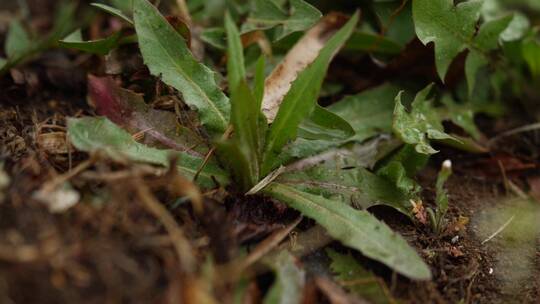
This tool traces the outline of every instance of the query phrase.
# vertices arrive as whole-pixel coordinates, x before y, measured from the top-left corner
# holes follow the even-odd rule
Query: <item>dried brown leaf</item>
[[[292,82],[297,79],[298,74],[310,65],[317,57],[320,51],[326,43],[343,25],[347,21],[347,17],[338,13],[330,13],[322,19],[300,39],[292,49],[288,53],[283,60],[273,71],[268,77],[265,82],[265,88],[262,106],[262,110],[269,122],[272,122],[276,116],[280,105],[284,97],[290,89]]]

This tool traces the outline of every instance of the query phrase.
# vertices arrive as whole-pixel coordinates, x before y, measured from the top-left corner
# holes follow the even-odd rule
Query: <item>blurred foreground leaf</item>
[[[397,303],[391,296],[390,293],[383,280],[379,278],[369,271],[362,267],[351,254],[341,254],[333,250],[329,249],[325,251],[331,260],[330,268],[335,275],[337,282],[347,290],[374,304]]]

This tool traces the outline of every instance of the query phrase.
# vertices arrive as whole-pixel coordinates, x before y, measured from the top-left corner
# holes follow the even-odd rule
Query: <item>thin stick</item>
[[[202,164],[201,165],[194,176],[193,181],[197,180],[200,174],[211,158],[215,152],[215,147],[212,147],[205,157]],[[233,126],[231,124],[227,129],[222,136],[222,140],[225,140],[229,138],[233,130]]]
[[[539,130],[540,128],[540,123],[535,123],[533,124],[527,125],[511,130],[502,133],[489,140],[488,145],[489,146],[490,146],[494,143],[502,138],[521,133],[530,131]]]
[[[179,12],[180,16],[187,25],[190,26],[192,25],[192,20],[189,11],[188,7],[185,0],[177,0],[177,5],[179,9]]]
[[[489,241],[495,237],[499,234],[514,220],[515,216],[514,214],[509,220],[498,229],[491,235],[488,238],[481,242],[482,245]]]
[[[82,162],[74,168],[71,170],[63,174],[56,176],[55,178],[43,185],[42,190],[46,192],[52,191],[53,190],[64,183],[88,168],[89,167],[95,162],[94,157],[92,157]]]
[[[246,257],[242,259],[243,261],[239,264],[241,265],[240,269],[244,269],[251,265],[257,261],[265,255],[272,249],[278,245],[281,241],[287,237],[292,230],[299,224],[303,217],[300,217],[292,223],[282,229],[275,232],[263,241]]]
[[[148,186],[145,185],[142,179],[137,178],[137,184],[136,191],[139,197],[149,212],[153,214],[161,223],[169,234],[177,253],[179,259],[186,273],[194,273],[196,269],[196,261],[191,245],[185,236],[183,231],[173,217],[163,205],[155,199],[155,198],[150,192]]]

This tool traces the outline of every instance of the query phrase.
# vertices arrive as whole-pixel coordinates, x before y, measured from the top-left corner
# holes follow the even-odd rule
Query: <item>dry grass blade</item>
[[[241,264],[240,269],[244,269],[248,267],[257,261],[261,258],[273,248],[279,244],[282,240],[286,238],[293,229],[299,224],[303,217],[300,217],[292,223],[280,230],[275,232],[263,241],[245,258]]]
[[[287,250],[293,255],[299,258],[307,255],[325,246],[334,241],[334,240],[321,225],[317,225],[303,232],[298,233],[298,234],[291,242],[282,244],[278,247],[273,250],[272,254],[276,255],[282,250]]]
[[[249,267],[259,260],[277,246],[278,246],[280,242],[284,240],[302,220],[302,216],[295,220],[295,221],[283,228],[277,231],[272,234],[259,244],[252,250],[248,256],[239,258],[223,268],[224,272],[222,273],[226,273],[234,280],[239,277],[242,272]]]
[[[193,274],[196,269],[196,259],[193,253],[193,250],[189,242],[186,238],[183,232],[173,217],[163,205],[155,199],[142,179],[137,178],[135,182],[136,186],[136,192],[144,205],[148,210],[151,213],[161,222],[169,234],[176,250],[184,271],[189,274]]]
[[[74,177],[81,173],[94,164],[95,158],[93,157],[89,159],[82,162],[71,170],[61,175],[59,175],[54,178],[43,185],[40,189],[40,191],[45,192],[51,192],[55,189],[69,180]]]
[[[315,277],[315,283],[320,290],[325,294],[331,304],[367,304],[371,302],[369,302],[359,298],[355,298],[346,293],[342,288],[333,282],[323,277]]]
[[[272,72],[265,81],[265,88],[262,107],[262,110],[270,123],[275,119],[282,100],[289,90],[293,81],[297,78],[298,74],[310,65],[317,57],[320,51],[326,43],[341,27],[348,19],[344,16],[337,13],[333,13],[326,16],[304,35],[288,53],[281,63]]]
[[[500,134],[489,140],[488,145],[489,146],[491,146],[496,142],[503,138],[514,135],[522,133],[531,131],[540,130],[540,123],[535,123],[527,125],[521,127],[504,132]]]

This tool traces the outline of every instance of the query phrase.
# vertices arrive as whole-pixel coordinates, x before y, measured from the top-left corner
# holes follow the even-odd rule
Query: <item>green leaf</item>
[[[284,98],[276,117],[269,131],[263,156],[262,172],[264,176],[276,167],[275,160],[287,142],[295,139],[299,125],[312,111],[315,105],[328,67],[333,56],[351,35],[358,21],[358,14],[355,14],[327,43],[320,52],[317,58],[310,66],[300,73],[296,80],[292,84],[290,90]]]
[[[301,191],[307,192],[317,195],[322,195],[326,198],[338,202],[361,207],[364,209],[377,205],[384,205],[389,206],[410,217],[409,206],[409,199],[412,198],[407,192],[403,191],[385,179],[376,175],[361,167],[355,168],[348,168],[343,165],[339,167],[339,162],[328,161],[324,163],[300,172],[292,172],[286,173],[279,177],[278,181]]]
[[[228,45],[227,53],[228,57],[227,66],[229,86],[229,89],[231,92],[235,90],[241,81],[245,81],[246,77],[245,65],[244,61],[243,48],[239,33],[237,28],[228,11],[225,15],[225,27],[227,35],[227,47]]]
[[[435,42],[435,59],[438,72],[441,79],[444,80],[447,71],[453,59],[461,52],[469,47],[475,32],[475,26],[479,17],[482,1],[475,0],[463,2],[454,7],[453,0],[413,0],[413,15],[417,37],[425,44]]]
[[[373,4],[373,9],[378,18],[378,23],[380,23],[380,31],[383,32],[386,38],[403,47],[405,47],[409,42],[415,38],[415,29],[412,14],[411,1],[403,2],[405,1],[376,1]]]
[[[117,32],[106,38],[97,40],[89,41],[83,41],[82,36],[81,30],[79,29],[74,32],[62,40],[58,41],[60,46],[66,48],[74,49],[93,54],[103,55],[107,55],[110,51],[118,47],[122,33],[121,32]]]
[[[444,214],[448,211],[448,195],[447,191],[444,187],[446,182],[452,173],[451,162],[449,161],[445,161],[442,166],[437,178],[436,185],[436,204],[441,213]]]
[[[408,175],[402,163],[397,161],[391,161],[382,168],[377,171],[377,175],[381,177],[387,181],[391,181],[396,187],[405,193],[410,194],[417,193],[420,189],[419,185],[415,181],[412,176]]]
[[[522,42],[521,51],[523,57],[533,77],[538,78],[540,77],[540,43],[537,39],[529,38]]]
[[[5,50],[6,54],[9,59],[16,58],[20,56],[26,52],[32,47],[32,43],[28,34],[18,19],[11,22],[7,35],[5,45]]]
[[[497,48],[501,36],[513,20],[513,16],[507,16],[485,22],[475,36],[477,22],[479,17],[483,2],[478,0],[473,0],[460,3],[455,7],[452,0],[413,0],[413,10],[416,32],[420,40],[425,44],[435,42],[435,54],[437,69],[440,77],[443,81],[452,61],[459,53],[467,49],[471,52],[467,56],[465,68],[470,97],[473,93],[478,70],[489,63],[489,52]]]
[[[289,304],[301,303],[303,296],[303,292],[306,281],[306,275],[305,270],[301,269],[296,263],[295,258],[288,251],[281,251],[273,262],[272,265],[275,271],[276,277],[274,282],[263,301],[264,304]]]
[[[242,33],[258,30],[265,30],[274,28],[273,39],[275,41],[279,40],[292,33],[298,31],[303,31],[313,26],[322,16],[321,12],[308,3],[302,0],[290,0],[290,13],[283,11],[275,2],[266,0],[254,0],[253,8],[242,28]]]
[[[454,134],[451,136],[460,141],[450,140],[437,140],[438,143],[463,151],[474,154],[482,154],[487,153],[490,151],[488,147],[484,146],[477,142],[473,138],[461,136]]]
[[[107,119],[102,117],[100,118],[87,117],[78,119],[72,118],[68,120],[68,135],[71,143],[79,150],[91,153],[101,151],[105,153],[110,157],[114,159],[122,160],[126,158],[138,162],[144,162],[168,167],[170,158],[174,156],[178,156],[178,168],[179,172],[189,178],[193,178],[197,171],[203,165],[203,159],[181,152],[169,150],[156,149],[139,143],[134,140],[131,135]],[[218,181],[221,185],[227,185],[229,181],[227,174],[218,167],[214,162],[210,162],[204,168],[200,174],[197,182],[201,187],[208,188],[212,188],[216,186],[214,179]]]
[[[513,16],[512,15],[497,19],[484,23],[481,27],[473,41],[470,48],[470,52],[466,59],[465,70],[469,90],[469,94],[471,97],[475,87],[476,78],[478,71],[481,67],[486,66],[489,62],[490,58],[485,54],[497,48],[499,44],[500,37],[503,32],[508,26],[512,20]]]
[[[445,216],[447,212],[448,208],[448,194],[444,186],[448,178],[452,175],[452,171],[450,159],[443,162],[443,163],[439,172],[436,183],[436,204],[437,208],[435,212],[431,209],[428,209],[433,228],[438,233],[442,232],[445,227]]]
[[[500,36],[501,40],[508,42],[509,41],[515,41],[521,39],[526,35],[529,30],[531,25],[529,19],[524,14],[519,12],[514,12],[512,20],[506,29],[502,32]]]
[[[213,28],[205,28],[202,32],[200,38],[202,41],[219,50],[225,50],[227,47],[226,34],[224,29],[220,27],[215,27]]]
[[[390,157],[385,164],[392,162],[399,162],[402,164],[405,171],[408,176],[412,178],[419,172],[424,169],[428,162],[429,156],[416,151],[414,146],[408,145],[404,145],[399,151]]]
[[[15,26],[12,34],[8,33],[8,40],[12,40],[14,42],[5,43],[12,45],[8,48],[13,49],[7,53],[13,53],[14,57],[9,57],[4,65],[0,67],[0,75],[1,75],[13,67],[25,62],[30,59],[35,55],[40,52],[54,46],[58,40],[64,37],[75,29],[73,27],[74,22],[75,10],[77,3],[72,1],[62,1],[56,8],[55,20],[52,30],[42,38],[30,41],[28,47],[22,48],[27,42],[21,42],[27,39],[20,37],[28,36],[20,24]]]
[[[345,289],[366,300],[370,303],[378,304],[395,303],[395,300],[390,297],[390,292],[382,279],[379,278],[363,267],[359,263],[351,254],[341,254],[331,249],[327,249],[326,252],[331,260],[330,269],[335,274],[335,278]]]
[[[383,36],[377,34],[355,31],[345,46],[344,49],[348,51],[360,51],[364,52],[380,54],[397,55],[403,50],[403,46]]]
[[[449,118],[452,122],[462,128],[475,139],[479,140],[482,136],[474,121],[475,111],[474,107],[470,103],[462,104],[458,104],[454,101],[450,95],[446,95],[442,98],[441,102],[446,106]]]
[[[397,86],[389,84],[384,85],[371,89],[365,91],[359,94],[347,97],[328,107],[329,110],[340,116],[350,124],[356,132],[355,140],[359,141],[363,141],[368,138],[380,133],[388,133],[392,132],[392,115],[395,103],[395,97],[400,92]]]
[[[231,119],[234,129],[234,136],[227,146],[222,147],[221,155],[233,170],[243,189],[247,191],[258,182],[260,174],[260,161],[259,157],[260,145],[260,138],[264,133],[259,131],[260,124],[258,120],[260,113],[253,95],[245,80],[242,80],[238,86],[233,91],[231,98],[232,108]]]
[[[97,3],[91,3],[90,5],[102,10],[106,12],[122,19],[128,23],[132,25],[133,25],[133,20],[125,14],[122,10],[105,4]]]
[[[282,184],[272,183],[265,189],[266,193],[298,210],[307,216],[315,220],[326,229],[331,236],[339,240],[344,244],[358,250],[366,256],[383,263],[398,272],[412,279],[426,280],[431,278],[430,270],[417,253],[403,238],[394,232],[385,224],[381,222],[368,212],[357,210],[345,204],[327,199],[323,197],[299,191],[291,187]]]
[[[7,64],[7,60],[3,58],[0,57],[0,69],[1,71],[6,64]]]
[[[133,9],[133,0],[109,0],[112,6],[120,10],[125,13],[126,12],[131,12]]]
[[[422,189],[414,179],[417,173],[426,166],[430,156],[424,154],[418,153],[413,145],[406,145],[402,148],[383,163],[383,165],[376,171],[377,175],[390,182],[403,192],[407,194],[410,199]]]
[[[256,100],[246,81],[246,75],[243,50],[239,32],[229,13],[225,14],[225,28],[227,33],[228,55],[228,68],[229,88],[231,91],[231,122],[234,128],[234,135],[228,144],[222,146],[221,150],[223,157],[235,174],[243,189],[247,191],[258,182],[260,174],[260,161],[259,157],[261,149],[261,138],[265,135],[260,131],[260,127],[264,127],[260,123],[260,109]]]
[[[239,145],[237,140],[232,139],[227,141],[219,141],[214,143],[215,147],[216,147],[219,159],[228,170],[236,183],[236,184],[240,191],[246,192],[257,182],[253,172],[255,169],[254,164],[250,160],[245,148],[244,148]]]
[[[134,20],[142,55],[152,74],[160,77],[167,84],[175,88],[181,92],[186,103],[198,110],[201,122],[213,134],[223,133],[227,127],[229,122],[230,106],[229,101],[215,82],[214,73],[207,67],[196,61],[192,54],[189,50],[184,39],[165,19],[154,6],[146,0],[134,0]]]
[[[355,134],[354,130],[346,120],[337,115],[318,105],[317,104],[307,119],[303,121],[299,127],[298,136],[306,139],[313,140],[342,141],[350,138]]]
[[[393,116],[393,128],[395,135],[408,144],[415,145],[416,151],[423,154],[434,154],[438,152],[430,146],[429,139],[453,139],[450,135],[444,133],[444,129],[437,111],[433,108],[432,101],[427,99],[433,85],[430,85],[417,94],[412,104],[410,113],[406,110],[401,101],[402,91],[396,98],[396,103]]]

